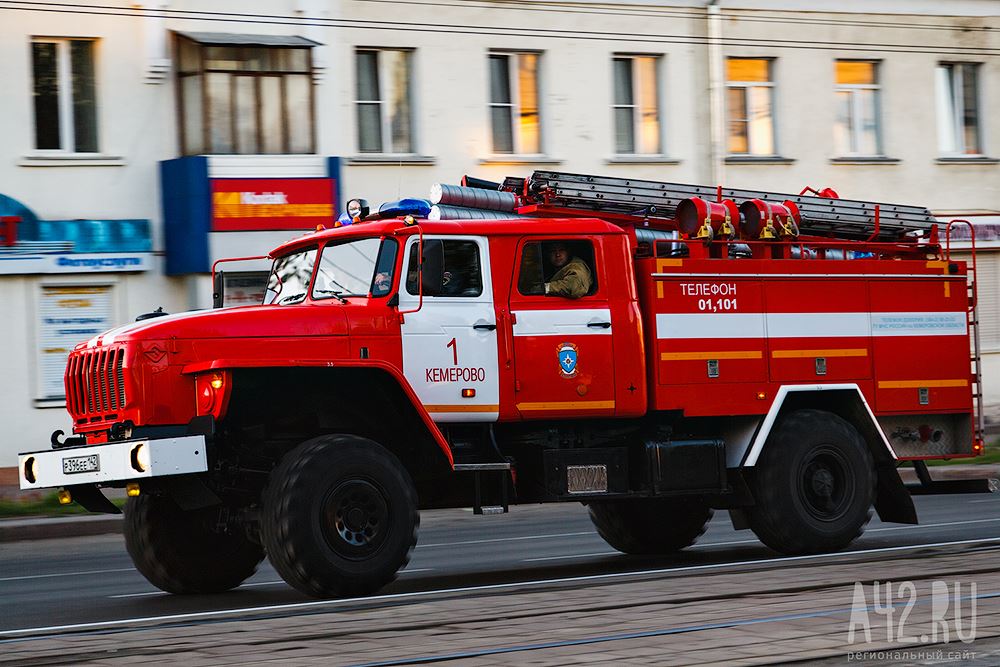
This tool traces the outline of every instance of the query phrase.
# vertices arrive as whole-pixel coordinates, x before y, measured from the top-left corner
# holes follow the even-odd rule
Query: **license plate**
[[[100,471],[99,456],[96,454],[86,456],[67,458],[62,459],[63,474],[71,474],[98,471]]]

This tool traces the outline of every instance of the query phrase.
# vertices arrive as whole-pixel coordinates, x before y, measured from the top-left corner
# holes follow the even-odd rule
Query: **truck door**
[[[540,419],[575,416],[609,416],[615,414],[615,394],[612,322],[599,248],[590,238],[551,239],[525,238],[518,244],[516,273],[510,296],[515,367],[515,407],[523,419]],[[560,268],[553,263],[552,248],[563,243],[574,261],[583,261],[590,270],[592,279],[583,296],[565,296],[565,284],[546,294],[546,287]]]
[[[423,241],[423,271],[417,272],[419,239],[411,236],[405,248],[406,267],[399,291],[399,309],[404,314],[401,327],[404,374],[433,419],[440,422],[495,421],[499,411],[498,344],[487,238],[480,237],[425,237]],[[423,293],[422,306],[420,300],[421,284]]]

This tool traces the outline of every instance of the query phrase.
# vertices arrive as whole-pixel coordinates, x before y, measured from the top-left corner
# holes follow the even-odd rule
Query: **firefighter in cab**
[[[548,244],[547,250],[547,259],[555,271],[549,280],[544,283],[544,290],[546,295],[562,296],[572,298],[578,298],[587,294],[591,288],[593,280],[591,271],[586,262],[572,254],[567,243],[559,241]]]

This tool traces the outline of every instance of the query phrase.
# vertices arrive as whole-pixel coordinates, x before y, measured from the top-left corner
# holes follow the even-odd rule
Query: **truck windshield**
[[[312,294],[314,299],[335,298],[349,296],[383,296],[389,292],[392,283],[397,244],[394,239],[367,238],[326,246],[321,255]]]
[[[277,258],[274,263],[264,296],[263,303],[285,305],[302,302],[306,297],[318,249],[312,248],[299,252]]]

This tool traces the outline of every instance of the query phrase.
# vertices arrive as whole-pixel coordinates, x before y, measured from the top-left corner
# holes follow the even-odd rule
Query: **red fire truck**
[[[307,234],[272,250],[273,269],[262,304],[140,319],[79,344],[69,357],[64,383],[75,434],[53,433],[52,449],[21,454],[21,488],[53,488],[92,511],[118,511],[99,489],[126,487],[125,538],[135,565],[156,587],[175,593],[213,592],[238,586],[266,555],[287,583],[312,596],[371,593],[392,579],[416,543],[420,508],[472,506],[480,514],[506,511],[510,503],[582,502],[603,539],[626,554],[664,554],[694,543],[715,509],[727,509],[736,528],[751,528],[767,546],[787,554],[841,549],[861,533],[874,507],[883,521],[916,523],[915,509],[896,467],[912,461],[927,492],[987,491],[985,480],[944,485],[930,481],[924,460],[975,456],[982,451],[974,264],[951,260],[947,238],[925,208],[846,200],[829,190],[793,195],[547,172],[495,183],[466,178],[461,186],[438,186],[413,210],[370,213],[361,199],[350,202],[351,224]],[[554,288],[567,256],[577,269],[577,293],[567,297]]]

